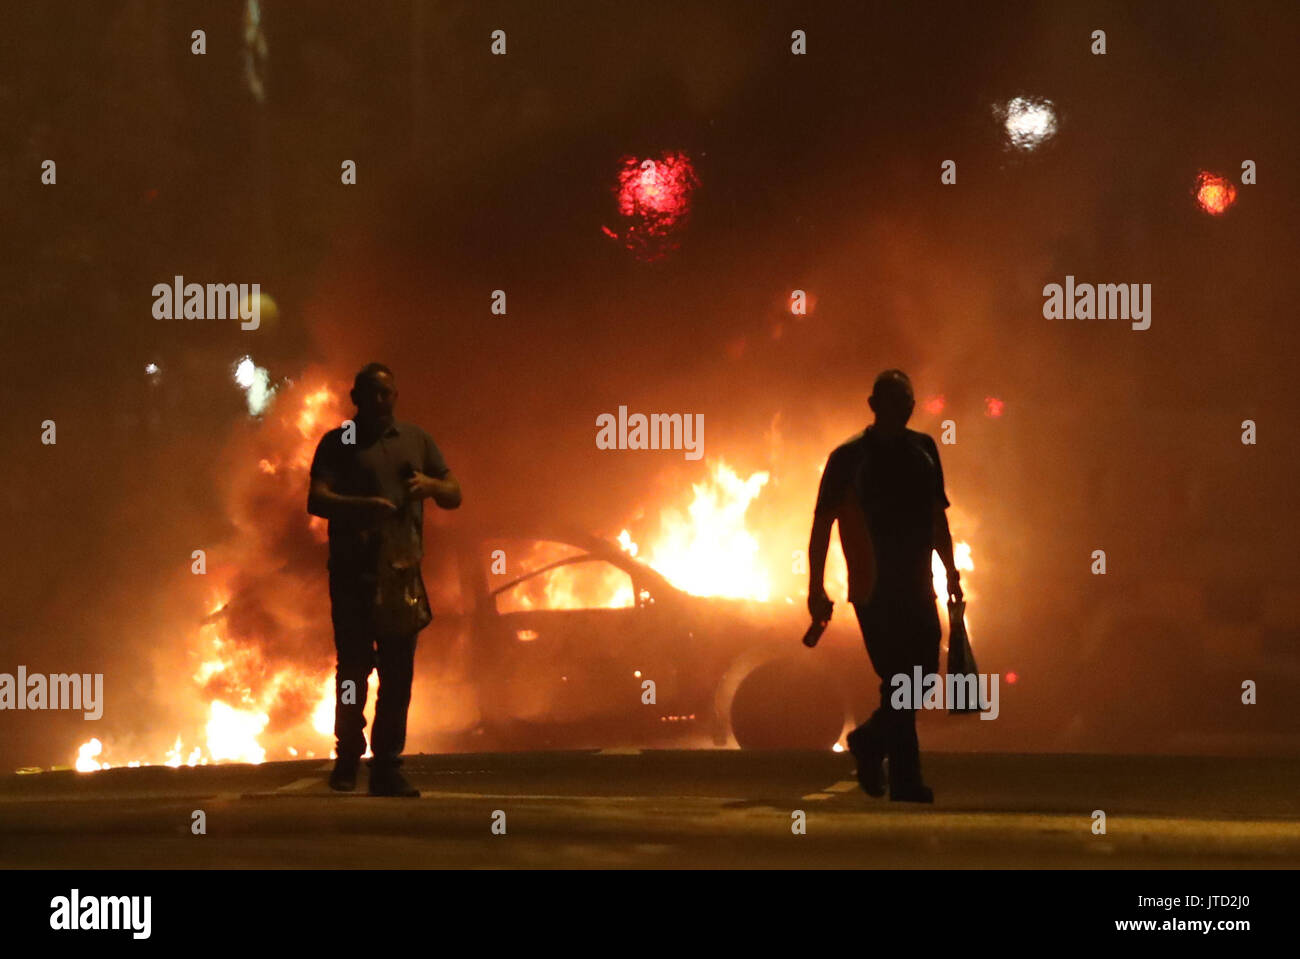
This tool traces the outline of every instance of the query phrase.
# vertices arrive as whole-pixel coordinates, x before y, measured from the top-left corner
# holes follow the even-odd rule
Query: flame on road
[[[270,635],[232,635],[228,623],[240,561],[263,562],[263,531],[256,522],[243,523],[236,539],[219,550],[210,550],[205,580],[217,588],[201,605],[200,623],[189,632],[189,653],[193,667],[187,681],[179,684],[175,694],[192,712],[197,700],[201,715],[187,732],[177,732],[169,746],[137,751],[128,762],[111,757],[116,751],[96,737],[78,747],[75,768],[84,771],[139,765],[193,766],[221,762],[263,763],[268,757],[268,738],[276,740],[277,758],[330,753],[332,745],[334,706],[333,673],[327,658],[313,668],[296,659],[273,661],[268,654]],[[312,454],[321,433],[344,418],[339,397],[325,385],[301,386],[286,391],[262,423],[261,443],[271,445],[248,458],[239,506],[254,515],[269,503],[300,511]],[[295,590],[271,598],[278,619],[265,625],[269,630],[280,622],[311,622],[321,598],[313,592]],[[315,542],[324,542],[327,524],[318,518],[302,516],[308,534]],[[214,566],[224,554],[234,557],[230,565]]]

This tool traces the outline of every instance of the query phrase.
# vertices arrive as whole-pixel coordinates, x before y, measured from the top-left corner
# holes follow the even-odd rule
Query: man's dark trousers
[[[935,597],[930,587],[901,589],[881,585],[868,603],[854,602],[854,606],[872,665],[880,679],[880,705],[868,720],[858,728],[888,757],[891,790],[907,789],[921,784],[919,745],[916,730],[916,712],[909,697],[906,708],[896,710],[890,705],[895,689],[891,684],[892,676],[902,673],[908,676],[909,686],[914,680],[913,669],[920,665],[923,676],[938,672],[941,631]]]
[[[369,591],[360,577],[331,574],[330,582],[333,626],[337,657],[335,735],[338,758],[342,763],[359,761],[366,749],[364,709],[367,697],[367,681],[372,668],[378,667],[379,685],[371,742],[373,770],[384,771],[399,768],[405,743],[407,717],[412,684],[414,656],[418,633],[401,636],[379,636],[369,622]],[[349,680],[354,683],[355,703],[342,703],[342,684]]]

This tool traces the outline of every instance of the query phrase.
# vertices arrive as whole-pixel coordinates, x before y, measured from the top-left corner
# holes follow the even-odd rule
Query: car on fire
[[[874,705],[870,669],[850,617],[839,614],[820,646],[810,651],[799,642],[809,620],[801,600],[764,603],[690,595],[615,544],[584,533],[568,531],[505,536],[444,530],[426,558],[425,572],[436,617],[417,654],[416,700],[424,696],[443,721],[437,731],[445,749],[448,735],[466,748],[577,748],[671,744],[755,748],[830,748]]]

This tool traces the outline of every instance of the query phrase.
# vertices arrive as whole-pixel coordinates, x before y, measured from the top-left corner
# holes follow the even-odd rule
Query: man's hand
[[[445,509],[455,509],[461,504],[461,490],[458,482],[449,470],[441,480],[415,470],[407,477],[407,490],[411,500],[421,500],[432,497],[436,504]]]
[[[362,497],[358,499],[357,504],[361,516],[367,521],[377,521],[392,515],[398,511],[396,505],[384,497],[375,496],[373,497]]]
[[[407,479],[407,492],[412,500],[422,500],[434,496],[437,490],[437,479],[415,470]]]
[[[954,568],[946,572],[947,590],[950,602],[961,602],[964,596],[960,583],[960,573]]]
[[[807,604],[810,615],[814,621],[819,622],[828,618],[833,605],[823,587],[810,587]]]
[[[397,506],[386,498],[344,495],[334,492],[325,478],[312,478],[308,498],[308,512],[331,521],[340,520],[351,523],[366,523],[377,522],[397,512]]]

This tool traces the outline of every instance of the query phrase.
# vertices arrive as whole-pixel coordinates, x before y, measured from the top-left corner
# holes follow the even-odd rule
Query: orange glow
[[[325,753],[332,739],[334,708],[333,674],[326,662],[312,665],[272,660],[262,637],[230,634],[227,619],[232,601],[236,601],[239,581],[238,557],[261,551],[255,525],[252,534],[229,550],[237,559],[229,568],[209,568],[207,579],[216,583],[216,590],[200,603],[195,617],[202,621],[189,629],[190,687],[179,683],[180,706],[196,699],[204,705],[191,728],[157,744],[152,755],[138,755],[113,765],[193,766],[219,762],[262,763],[268,758],[267,737],[272,715],[284,715],[290,709],[302,719],[276,732],[276,758]],[[284,398],[297,397],[297,407],[288,403],[266,419],[258,442],[262,448],[245,460],[240,477],[248,488],[298,502],[307,486],[307,471],[319,436],[343,417],[336,394],[325,386],[301,387]],[[308,620],[320,597],[307,593],[296,593],[276,601],[275,612],[294,625]],[[76,769],[86,771],[110,768],[112,745],[93,738],[77,748]],[[327,534],[326,520],[300,514],[315,541],[324,542]],[[316,702],[314,711],[295,704]],[[298,738],[298,743],[284,743],[286,737]]]
[[[241,560],[255,565],[264,559],[263,516],[270,496],[292,523],[304,521],[316,541],[325,539],[326,522],[300,511],[311,456],[319,436],[341,418],[336,394],[304,384],[285,391],[279,404],[257,428],[259,440],[237,465],[236,483],[255,497],[255,507],[234,500],[240,536],[222,549],[223,565],[210,567],[205,582],[212,592],[192,598],[190,620],[170,624],[167,633],[182,636],[188,658],[176,680],[172,705],[189,716],[127,756],[104,734],[79,746],[74,764],[83,771],[134,765],[194,766],[222,762],[252,762],[331,754],[334,712],[334,667],[330,657],[306,658],[296,646],[286,655],[280,630],[303,630],[321,622],[322,594],[306,588],[270,589],[250,600],[261,584],[241,571]],[[806,546],[806,512],[816,489],[820,459],[779,475],[765,471],[739,472],[721,459],[704,461],[702,477],[687,489],[629,511],[632,520],[616,537],[618,548],[689,594],[802,606],[808,565],[791,559]],[[547,569],[498,594],[498,610],[627,608],[656,601],[654,588],[634,596],[632,576],[607,560],[591,558]],[[538,542],[513,568],[523,573],[583,555],[580,547]],[[833,536],[827,563],[827,589],[838,604],[845,597],[847,576],[841,547]],[[958,540],[954,547],[967,599],[974,595],[967,572],[975,569],[968,540]],[[950,511],[954,531],[968,536],[971,528],[956,509]],[[936,594],[946,596],[944,574],[936,556],[934,574]],[[541,639],[533,628],[515,632],[521,644]],[[378,677],[370,673],[367,700],[373,707]],[[690,716],[668,716],[663,722],[692,721]]]
[[[792,568],[790,536],[780,524],[783,511],[768,504],[765,524],[751,520],[751,508],[760,502],[771,477],[763,471],[744,478],[721,460],[709,460],[707,479],[692,486],[692,499],[686,506],[664,505],[658,511],[659,527],[633,538],[631,531],[623,528],[616,537],[619,548],[655,569],[679,589],[692,594],[800,605],[806,583],[806,564]],[[538,609],[614,608],[631,605],[627,574],[603,562],[583,562],[557,567],[522,583],[515,597],[509,589],[498,598],[498,612]],[[847,569],[838,539],[832,536],[826,567],[826,589],[837,601],[847,595]],[[576,554],[576,550],[538,543],[523,563],[523,569],[535,569]],[[974,570],[971,545],[966,539],[954,542],[954,560],[963,574],[963,593],[968,600],[974,596],[967,573]],[[932,571],[936,596],[946,597],[946,573],[936,553],[932,555]],[[954,529],[966,531],[966,521],[956,509],[951,511]]]
[[[95,758],[102,753],[102,744],[97,738],[93,738],[81,745],[78,750],[78,755],[75,761],[75,770],[83,772],[101,769],[101,765]]]
[[[945,397],[941,394],[929,398],[922,403],[922,408],[924,412],[933,415],[937,415],[941,413],[945,406]]]
[[[963,574],[962,579],[963,597],[969,601],[973,595],[966,581],[965,573],[974,570],[974,565],[969,544],[963,541],[954,541],[954,562],[959,572]],[[939,597],[946,600],[947,594],[947,574],[937,552],[932,554],[932,579],[935,593]],[[969,631],[969,620],[967,624]]]
[[[1222,216],[1235,202],[1237,192],[1234,184],[1225,177],[1203,171],[1197,176],[1196,189],[1197,202],[1205,212],[1213,216]]]
[[[800,317],[814,315],[818,301],[818,297],[813,293],[809,291],[803,291],[804,295],[801,302],[791,297],[787,307],[792,316]],[[802,306],[802,313],[796,308]]]
[[[566,558],[581,556],[581,550],[562,544],[540,541],[533,544],[526,556],[520,561],[520,569],[540,571],[498,594],[496,600],[496,612],[503,614],[536,610],[624,608],[634,605],[630,575],[603,560],[593,559],[545,568]],[[523,642],[537,637],[535,635],[517,637]]]
[[[337,397],[326,387],[322,387],[305,396],[303,400],[303,405],[297,419],[297,427],[304,438],[310,439],[314,442],[321,429],[320,425],[327,408],[337,403]]]
[[[986,411],[986,416],[993,418],[997,418],[1002,415],[1004,408],[1004,402],[996,397],[985,397]]]
[[[759,540],[746,525],[746,512],[770,478],[767,472],[757,472],[744,479],[722,461],[715,461],[705,481],[692,485],[694,497],[686,513],[670,508],[661,511],[661,535],[644,552],[645,561],[678,588],[695,595],[727,597],[767,601],[773,588],[759,554]]]
[[[315,541],[319,543],[324,543],[328,541],[328,521],[322,517],[312,516],[308,520],[308,527]]]

